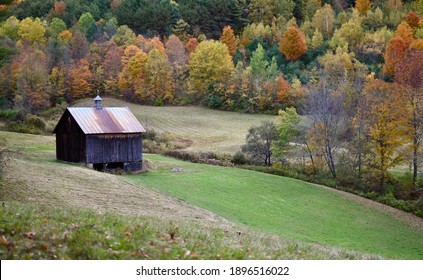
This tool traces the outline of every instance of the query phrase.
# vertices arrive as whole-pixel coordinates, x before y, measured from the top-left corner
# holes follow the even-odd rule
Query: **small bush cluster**
[[[231,167],[235,165],[231,161],[231,155],[227,154],[219,154],[211,151],[205,152],[196,152],[181,150],[169,150],[164,153],[164,155],[195,163],[201,163],[222,166],[229,166]]]
[[[17,132],[21,133],[38,134],[44,134],[46,131],[46,125],[43,119],[35,115],[28,114],[24,111],[18,111],[14,116],[9,118],[6,122],[5,128],[9,131]]]
[[[17,110],[7,109],[5,110],[0,110],[0,120],[6,120],[4,121],[11,120],[15,119],[18,113],[18,111]]]
[[[143,151],[146,153],[160,154],[170,149],[174,149],[175,147],[174,141],[176,140],[175,136],[169,133],[159,133],[152,129],[148,129],[143,135]]]

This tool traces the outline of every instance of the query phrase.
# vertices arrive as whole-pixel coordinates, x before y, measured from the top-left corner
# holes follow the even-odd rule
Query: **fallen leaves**
[[[8,244],[8,242],[4,235],[0,237],[0,244],[4,245]]]
[[[33,239],[35,237],[35,233],[33,232],[27,232],[23,234],[24,236],[30,239]]]

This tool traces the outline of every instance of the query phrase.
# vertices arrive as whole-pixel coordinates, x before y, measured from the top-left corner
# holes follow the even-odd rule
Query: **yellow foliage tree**
[[[19,25],[18,33],[20,40],[24,41],[26,40],[30,43],[34,45],[38,44],[43,45],[46,43],[45,32],[46,32],[45,25],[39,18],[34,19],[34,20],[30,18],[26,18],[20,22],[20,27]]]
[[[191,54],[188,66],[190,76],[188,82],[189,89],[195,94],[203,95],[206,89],[211,82],[214,82],[223,84],[228,81],[228,80],[234,67],[231,56],[226,45],[214,40],[207,40],[200,43],[193,53]]]
[[[407,134],[407,127],[404,115],[407,111],[406,101],[402,98],[398,88],[393,85],[380,80],[376,80],[372,79],[366,84],[364,93],[367,101],[366,118],[368,122],[368,129],[374,154],[374,160],[373,164],[378,172],[377,176],[379,180],[379,185],[377,191],[384,191],[386,180],[389,175],[387,171],[405,160],[404,152],[402,149],[405,143],[405,138]]]

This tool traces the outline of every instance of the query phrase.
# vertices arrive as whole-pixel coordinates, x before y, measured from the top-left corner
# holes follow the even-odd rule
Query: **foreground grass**
[[[275,116],[255,114],[247,114],[215,110],[194,106],[174,107],[170,106],[162,107],[136,105],[112,98],[105,98],[103,102],[105,106],[119,106],[129,107],[134,114],[146,129],[153,129],[160,132],[169,132],[179,138],[188,139],[191,143],[189,149],[197,151],[204,151],[209,150],[213,151],[235,153],[245,142],[245,137],[250,126],[258,125],[262,120],[276,120]],[[92,107],[92,100],[74,105]]]
[[[372,254],[378,254],[388,258],[401,259],[423,259],[423,232],[414,228],[390,215],[372,207],[356,202],[337,193],[320,187],[297,180],[245,170],[189,163],[156,155],[145,156],[157,169],[144,175],[129,176],[131,179],[141,184],[163,191],[188,202],[213,212],[229,220],[260,230],[305,241],[325,244]],[[169,171],[172,167],[182,167],[183,171],[174,173]]]
[[[351,259],[378,258],[372,256],[294,241],[289,239],[259,233],[252,231],[232,232],[229,228],[211,227],[179,221],[129,216],[122,216],[111,213],[102,213],[85,210],[57,208],[12,202],[6,202],[1,206],[0,219],[0,259],[213,259]]]

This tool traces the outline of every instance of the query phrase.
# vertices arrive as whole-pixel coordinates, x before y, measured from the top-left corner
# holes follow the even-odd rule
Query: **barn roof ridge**
[[[145,130],[128,107],[105,107],[99,110],[94,107],[69,107],[66,109],[73,118],[74,118],[78,125],[85,134],[113,134],[136,133],[143,133]],[[60,120],[53,132],[54,133],[61,122]]]

